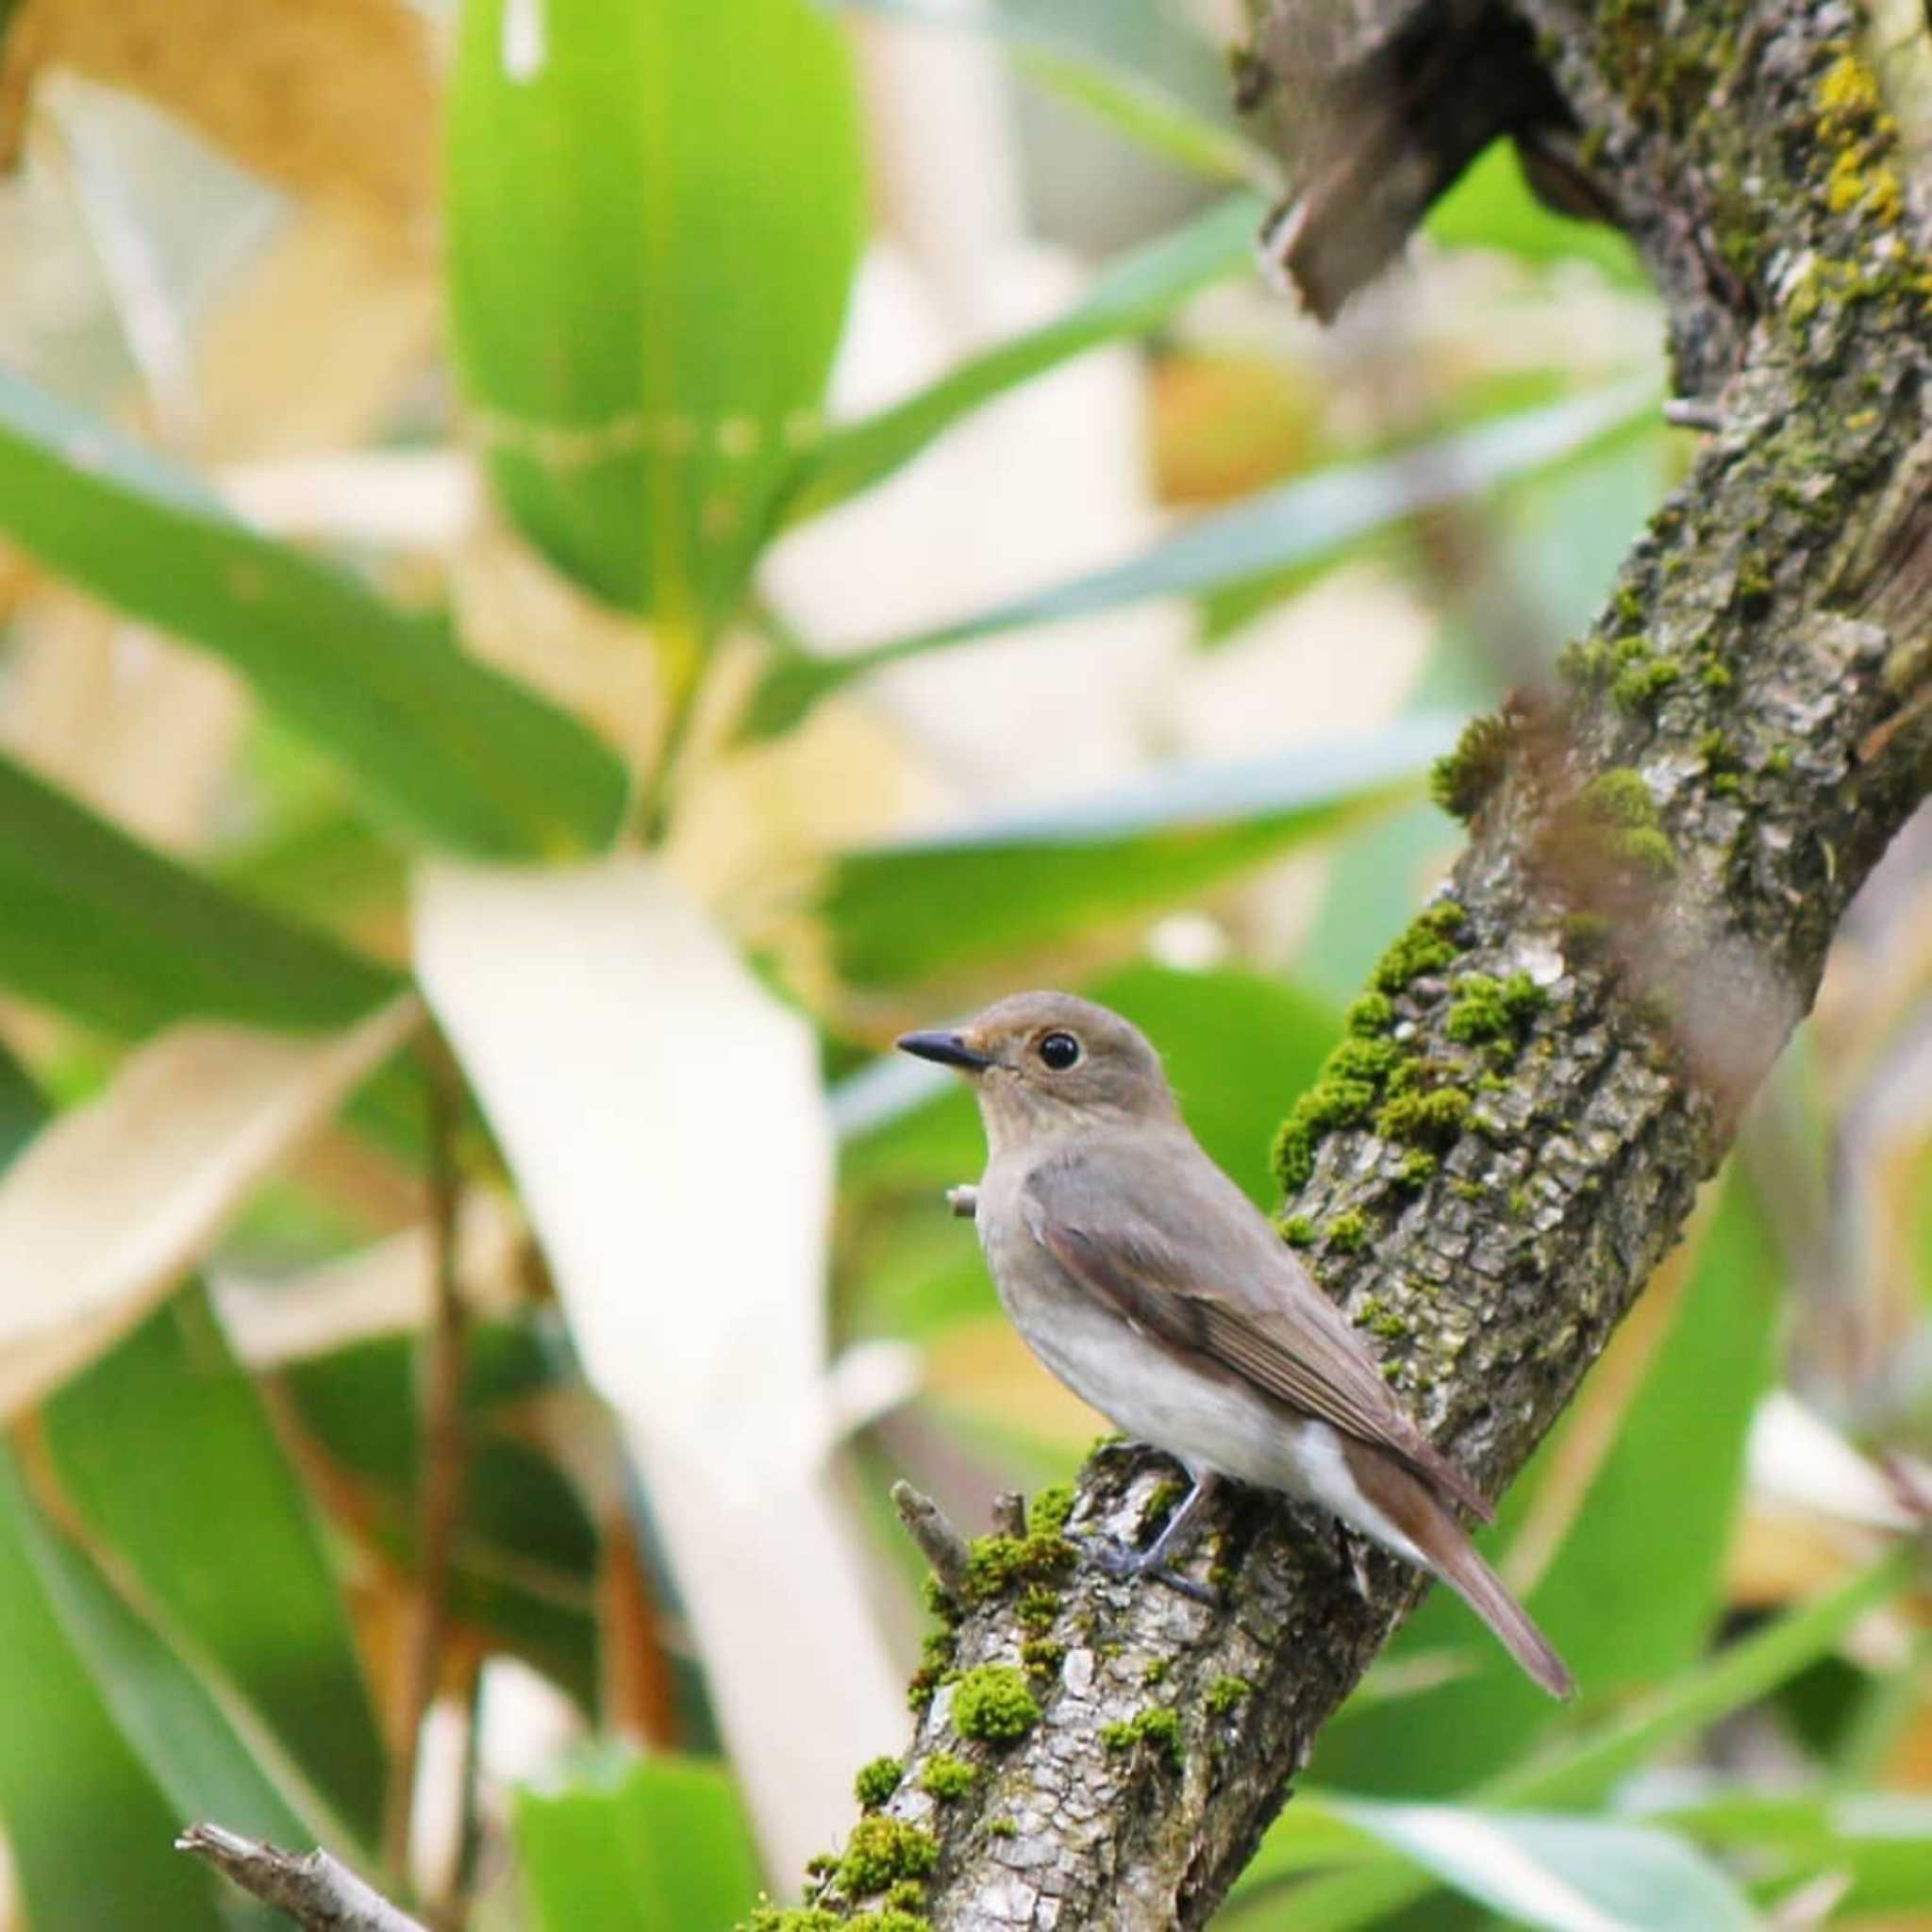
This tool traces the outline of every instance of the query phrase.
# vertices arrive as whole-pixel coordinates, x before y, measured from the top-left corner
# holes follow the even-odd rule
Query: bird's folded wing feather
[[[1203,1356],[1293,1409],[1388,1451],[1434,1487],[1488,1521],[1494,1511],[1464,1473],[1424,1437],[1392,1398],[1362,1340],[1238,1190],[1191,1145],[1183,1159],[1141,1174],[1112,1147],[1104,1162],[1072,1157],[1040,1163],[1025,1184],[1022,1201],[1029,1231],[1074,1282],[1132,1324],[1176,1348]],[[1224,1235],[1219,1241],[1203,1235],[1204,1223]]]

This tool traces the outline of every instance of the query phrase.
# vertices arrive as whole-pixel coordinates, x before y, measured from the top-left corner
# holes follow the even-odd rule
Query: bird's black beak
[[[915,1057],[938,1063],[975,1072],[994,1064],[990,1057],[971,1050],[958,1034],[941,1031],[910,1032],[897,1040],[898,1049]]]

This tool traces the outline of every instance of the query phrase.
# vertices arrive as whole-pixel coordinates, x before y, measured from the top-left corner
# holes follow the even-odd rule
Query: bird
[[[1048,1370],[1123,1431],[1175,1457],[1191,1478],[1190,1491],[1144,1553],[1094,1543],[1089,1553],[1110,1575],[1158,1578],[1198,1596],[1205,1592],[1173,1566],[1209,1499],[1227,1477],[1325,1508],[1349,1527],[1456,1590],[1536,1684],[1557,1698],[1574,1694],[1574,1679],[1558,1654],[1472,1543],[1456,1509],[1492,1521],[1493,1510],[1470,1477],[1426,1438],[1395,1400],[1366,1341],[1322,1291],[1267,1217],[1199,1145],[1184,1121],[1156,1049],[1136,1025],[1105,1007],[1065,992],[1031,991],[1002,999],[956,1030],[912,1031],[896,1041],[899,1050],[962,1074],[975,1091],[989,1158],[977,1185],[956,1192],[956,1212],[970,1208],[1000,1302],[1024,1341]]]

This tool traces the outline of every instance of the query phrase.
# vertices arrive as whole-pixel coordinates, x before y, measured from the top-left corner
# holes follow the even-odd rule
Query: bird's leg
[[[1338,1517],[1336,1521],[1337,1554],[1349,1568],[1357,1592],[1365,1601],[1370,1595],[1370,1579],[1367,1565],[1368,1543]]]
[[[1200,1511],[1219,1490],[1221,1478],[1211,1473],[1193,1474],[1193,1484],[1189,1493],[1175,1508],[1154,1543],[1144,1551],[1132,1550],[1096,1537],[1077,1539],[1088,1555],[1104,1573],[1116,1578],[1141,1577],[1165,1583],[1191,1599],[1211,1605],[1219,1600],[1211,1590],[1174,1570],[1168,1560],[1170,1553],[1183,1546]]]

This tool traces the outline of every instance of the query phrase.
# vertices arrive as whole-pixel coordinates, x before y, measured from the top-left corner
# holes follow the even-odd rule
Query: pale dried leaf
[[[341,1034],[309,1040],[233,1025],[190,1024],[171,1029],[128,1057],[102,1096],[52,1121],[0,1179],[0,1415],[10,1415],[38,1398],[138,1320],[207,1250],[255,1188],[419,1023],[422,1008],[413,996],[403,996]]]
[[[1755,1413],[1747,1445],[1747,1471],[1755,1500],[1777,1508],[1802,1510],[1837,1523],[1866,1528],[1909,1532],[1918,1523],[1883,1473],[1827,1423],[1788,1391],[1777,1390],[1766,1396]]]
[[[356,1252],[290,1277],[268,1282],[219,1272],[211,1277],[213,1303],[240,1359],[257,1369],[276,1368],[378,1337],[426,1326],[434,1302],[437,1257],[432,1231],[419,1224]],[[467,1310],[479,1316],[506,1313],[517,1304],[521,1224],[500,1199],[475,1190],[464,1196],[458,1221],[457,1276]]]
[[[248,706],[236,675],[216,660],[117,617],[101,605],[51,585],[22,615],[1,737],[21,759],[135,836],[169,851],[192,852],[204,844],[225,782],[229,751]]]
[[[852,1765],[901,1740],[905,1712],[873,1616],[854,1536],[833,1497],[823,1455],[830,1435],[824,1281],[831,1185],[831,1138],[810,1030],[762,989],[728,943],[658,863],[628,857],[567,870],[512,871],[430,865],[417,878],[415,923],[420,980],[497,1131],[551,1264],[589,1377],[617,1411],[701,1649],[714,1705],[773,1871],[790,1873],[846,1818]]]
[[[663,692],[651,631],[639,620],[588,595],[494,519],[471,530],[452,558],[451,586],[460,630],[468,648],[580,716],[639,767],[657,755],[664,724]]]
[[[367,225],[338,210],[318,207],[281,233],[251,263],[201,330],[198,363],[206,452],[213,461],[262,460],[354,445],[380,429],[406,383],[432,363],[439,341],[441,301],[433,259],[426,255],[400,256],[378,245]]]

